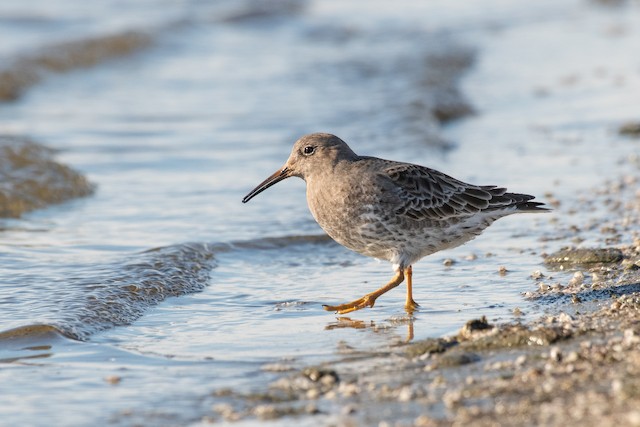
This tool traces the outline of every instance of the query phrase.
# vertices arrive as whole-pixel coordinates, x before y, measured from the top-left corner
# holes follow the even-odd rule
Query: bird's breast
[[[317,186],[313,181],[307,183],[307,199],[310,210],[315,219],[328,235],[344,246],[362,254],[379,258],[389,259],[389,248],[384,237],[386,233],[384,217],[385,213],[381,207],[380,202],[371,191],[365,191],[363,182],[351,182],[347,185],[343,182],[334,182],[325,179],[323,186]]]

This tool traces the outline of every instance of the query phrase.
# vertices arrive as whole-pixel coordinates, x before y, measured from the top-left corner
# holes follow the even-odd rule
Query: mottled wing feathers
[[[396,214],[418,220],[440,220],[449,218],[470,216],[481,211],[505,211],[534,211],[547,210],[541,207],[542,203],[530,202],[534,197],[529,195],[512,193],[507,193],[505,188],[493,186],[478,186],[465,183],[435,170],[412,164],[390,162],[390,165],[382,169],[383,179],[388,177],[390,190],[397,195],[396,204]]]

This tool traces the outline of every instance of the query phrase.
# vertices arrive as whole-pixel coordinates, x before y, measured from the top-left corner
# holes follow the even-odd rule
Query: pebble
[[[572,351],[568,353],[565,359],[565,362],[568,363],[574,363],[578,361],[580,357],[577,351]]]
[[[321,391],[316,388],[311,388],[313,389],[309,389],[306,393],[306,397],[309,399],[313,400],[318,399],[321,395]]]
[[[450,390],[446,391],[442,397],[442,400],[446,407],[451,409],[459,403],[461,402],[463,395],[462,397],[462,392],[459,390],[457,390],[453,389],[455,390]]]
[[[443,375],[438,375],[434,377],[432,381],[431,386],[436,387],[444,385],[448,384],[447,383],[447,381]]]
[[[306,405],[304,409],[307,414],[309,414],[313,415],[318,414],[321,412],[317,406],[315,404],[311,403],[307,405]]]
[[[533,280],[538,280],[544,277],[545,277],[543,273],[539,270],[537,270],[532,273],[531,274],[531,278],[535,279]]]
[[[413,390],[411,386],[405,386],[403,387],[402,387],[398,394],[397,400],[401,402],[408,402],[414,400],[415,396],[414,390]]]
[[[253,414],[258,418],[262,420],[276,419],[278,415],[277,410],[273,405],[258,405],[253,408]]]
[[[337,394],[336,390],[330,390],[323,395],[323,398],[328,399],[330,400],[335,399],[338,397],[338,392]]]
[[[416,427],[430,427],[439,425],[440,423],[429,417],[425,415],[419,415],[414,421],[413,426]]]
[[[558,321],[562,323],[572,323],[574,320],[574,318],[570,315],[564,312],[563,312],[558,315]]]
[[[241,415],[235,411],[232,405],[225,403],[218,403],[220,404],[215,404],[212,408],[214,412],[218,413],[221,416],[228,421],[236,421],[240,419]]]
[[[630,328],[624,330],[623,335],[623,344],[627,346],[631,346],[640,343],[640,337],[636,334],[634,330]]]
[[[340,383],[339,388],[338,386],[338,391],[342,396],[346,396],[347,397],[356,395],[360,393],[360,388],[357,384],[351,383]]]
[[[577,271],[569,281],[569,286],[579,286],[583,284],[585,277],[583,272],[579,271]]]
[[[561,362],[563,358],[563,356],[561,350],[557,347],[552,347],[549,353],[549,359],[550,359],[556,362]]]
[[[104,381],[108,383],[108,384],[115,385],[119,384],[122,380],[122,377],[115,375],[111,375],[104,378]]]
[[[267,372],[285,372],[294,370],[293,366],[289,364],[277,363],[269,363],[269,364],[262,365],[261,370]]]
[[[621,380],[617,379],[614,379],[611,384],[611,389],[614,394],[619,394],[621,393],[623,389],[623,385]]]
[[[342,415],[351,415],[357,412],[357,408],[355,405],[349,404],[342,407],[341,412]]]

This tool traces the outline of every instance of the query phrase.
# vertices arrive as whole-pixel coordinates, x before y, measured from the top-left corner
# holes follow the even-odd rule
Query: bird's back
[[[517,212],[539,212],[548,210],[531,195],[507,192],[503,187],[468,184],[428,167],[370,157],[359,156],[335,167],[323,180],[321,188],[313,182],[308,182],[308,198],[309,206],[317,221],[330,236],[343,245],[357,252],[378,258],[387,259],[395,263],[408,265],[425,256],[443,249],[457,246],[475,237],[496,219]]]

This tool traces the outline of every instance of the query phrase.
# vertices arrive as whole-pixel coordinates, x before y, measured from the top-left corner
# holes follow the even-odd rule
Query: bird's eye
[[[315,151],[315,147],[313,146],[307,146],[303,148],[303,154],[308,156],[313,154]]]

